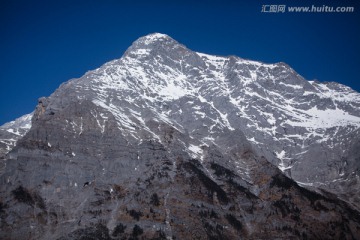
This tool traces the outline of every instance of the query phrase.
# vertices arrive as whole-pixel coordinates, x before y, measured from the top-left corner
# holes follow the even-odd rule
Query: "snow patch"
[[[190,153],[193,158],[197,158],[199,157],[201,158],[203,151],[199,146],[194,145],[190,144],[188,148],[189,149],[191,153]]]
[[[338,108],[336,109],[329,109],[321,110],[316,107],[314,107],[308,110],[302,110],[298,109],[297,112],[300,114],[294,115],[294,120],[289,119],[284,122],[292,126],[303,127],[313,129],[320,128],[318,129],[325,128],[330,128],[340,126],[352,125],[360,128],[360,117],[354,116]]]
[[[284,160],[288,158],[285,158],[286,154],[287,153],[283,150],[280,152],[275,152],[277,158],[281,160],[281,161],[278,167],[281,171],[284,171],[291,168],[293,166],[290,166],[286,167],[284,161]]]

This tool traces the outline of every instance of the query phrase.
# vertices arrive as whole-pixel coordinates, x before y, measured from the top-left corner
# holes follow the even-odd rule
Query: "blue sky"
[[[283,61],[287,63],[308,80],[333,81],[343,83],[360,92],[359,68],[360,64],[360,0],[327,0],[321,1],[293,0],[199,1],[174,1],[170,0],[142,1],[89,0],[83,1],[53,0],[41,1],[0,0],[0,125],[34,110],[39,97],[48,96],[62,83],[72,78],[76,78],[112,59],[120,58],[133,41],[144,35],[155,32],[166,33],[192,50],[219,55],[236,55],[244,58],[271,63]],[[355,13],[261,13],[262,5],[311,6],[355,6]]]

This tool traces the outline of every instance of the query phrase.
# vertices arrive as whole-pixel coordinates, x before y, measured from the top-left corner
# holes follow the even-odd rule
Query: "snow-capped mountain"
[[[87,73],[81,78],[65,84],[65,90],[74,85],[73,94],[79,100],[88,99],[102,109],[102,113],[93,114],[99,123],[98,127],[104,129],[108,113],[115,117],[119,126],[131,142],[144,137],[139,135],[139,131],[148,138],[160,138],[145,124],[148,119],[167,122],[181,132],[189,134],[190,142],[188,149],[192,156],[200,158],[204,156],[201,146],[221,145],[217,137],[225,131],[241,130],[258,152],[302,185],[321,187],[339,193],[358,193],[359,185],[359,166],[357,146],[360,141],[360,94],[346,86],[336,83],[322,83],[315,81],[306,81],[285,63],[267,64],[243,59],[234,56],[222,57],[208,55],[191,51],[166,35],[154,34],[139,39],[129,48],[121,59],[111,61],[100,68]],[[237,169],[239,173],[246,174],[244,168],[239,161]],[[357,187],[349,189],[348,184]],[[81,125],[81,121],[72,124]]]
[[[139,237],[144,228],[146,237],[190,239],[188,232],[201,239],[235,239],[238,235],[253,239],[278,237],[283,238],[317,238],[326,234],[328,238],[359,236],[360,216],[357,211],[327,192],[333,192],[359,209],[359,160],[360,94],[341,84],[307,81],[284,63],[269,64],[243,59],[235,56],[221,57],[191,51],[167,35],[156,33],[137,39],[120,59],[111,61],[79,78],[63,83],[49,98],[41,98],[32,118],[32,127],[7,156],[7,166],[1,179],[4,183],[1,190],[2,205],[6,206],[1,230],[8,230],[15,225],[19,230],[3,237],[14,238],[30,231],[35,238],[52,238],[77,239],[97,232],[107,239],[128,236]],[[16,212],[20,210],[30,214],[24,218],[11,218],[11,211]],[[287,178],[285,174],[303,186],[310,187],[323,195],[306,190]],[[346,223],[337,224],[339,219],[346,219]]]

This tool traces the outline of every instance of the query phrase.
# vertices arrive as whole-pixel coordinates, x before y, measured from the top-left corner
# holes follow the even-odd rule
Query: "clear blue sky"
[[[155,32],[166,33],[192,50],[219,55],[235,55],[245,58],[271,63],[283,61],[287,63],[308,80],[332,81],[341,82],[360,92],[359,70],[360,66],[360,0],[326,0],[320,1],[294,0],[198,1],[147,0],[143,1],[131,1],[93,0],[79,1],[57,0],[38,1],[0,0],[0,125],[22,115],[33,111],[39,97],[50,95],[62,82],[78,77],[110,60],[121,57],[123,53],[138,37]],[[261,9],[264,4],[275,5],[280,4],[288,6],[355,6],[355,13],[261,13]]]

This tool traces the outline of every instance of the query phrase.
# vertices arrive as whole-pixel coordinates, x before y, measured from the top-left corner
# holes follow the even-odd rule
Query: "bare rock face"
[[[6,168],[0,178],[0,239],[245,239],[360,239],[360,213],[355,209],[359,194],[349,190],[358,189],[359,139],[359,94],[344,86],[335,83],[325,84],[306,81],[285,64],[265,64],[233,57],[217,57],[193,52],[166,35],[153,33],[134,42],[121,59],[112,61],[78,79],[71,80],[63,84],[49,98],[41,98],[33,115],[31,128],[6,156]],[[305,185],[312,185],[312,191],[301,187],[289,176]],[[341,139],[353,137],[345,143]],[[333,116],[334,111],[344,115]]]

